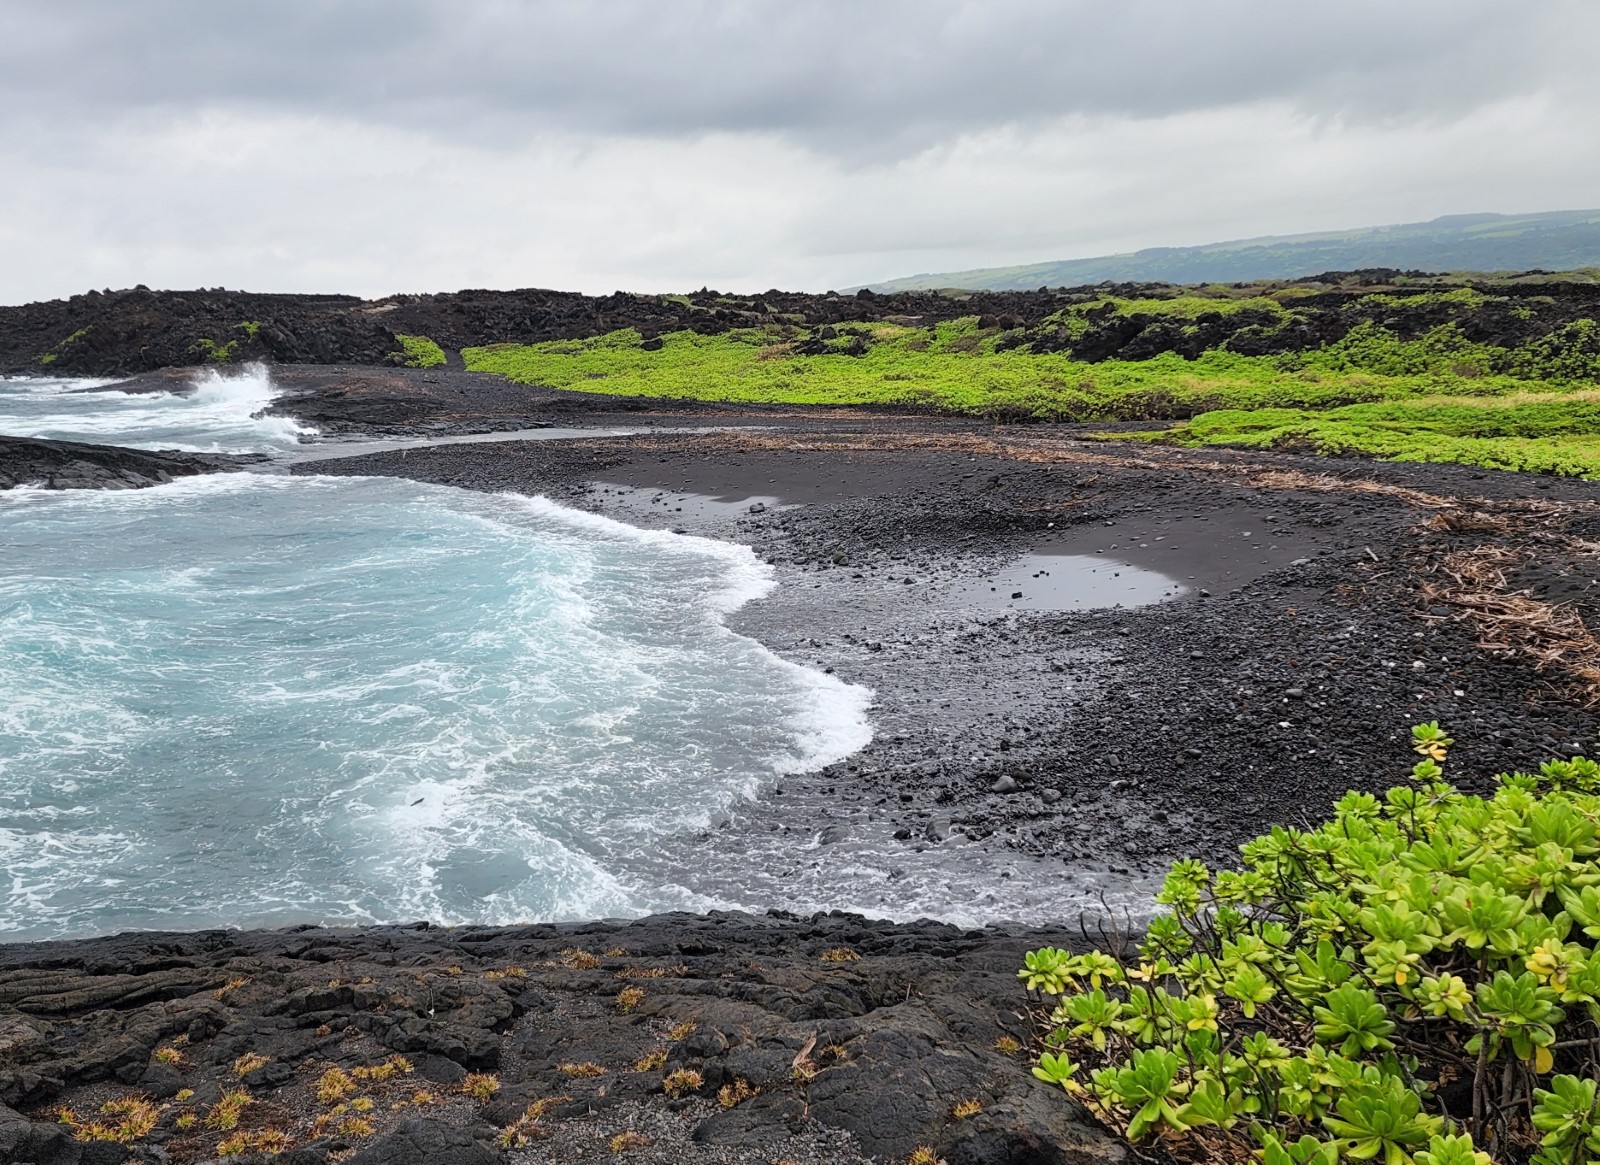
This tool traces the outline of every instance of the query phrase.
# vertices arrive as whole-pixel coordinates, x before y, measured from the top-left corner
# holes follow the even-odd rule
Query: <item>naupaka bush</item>
[[[1413,729],[1420,764],[1383,798],[1351,791],[1318,829],[1277,828],[1242,848],[1242,869],[1214,873],[1196,860],[1173,865],[1157,900],[1169,910],[1152,921],[1135,959],[1049,949],[1029,952],[1019,977],[1040,1000],[1043,1048],[1034,1075],[1063,1087],[1133,1141],[1159,1136],[1170,1153],[1191,1160],[1234,1162],[1254,1156],[1269,1165],[1334,1165],[1341,1160],[1427,1165],[1488,1165],[1490,1160],[1555,1165],[1600,1161],[1600,863],[1600,765],[1581,757],[1498,778],[1492,797],[1467,795],[1442,779],[1450,738],[1434,723]]]

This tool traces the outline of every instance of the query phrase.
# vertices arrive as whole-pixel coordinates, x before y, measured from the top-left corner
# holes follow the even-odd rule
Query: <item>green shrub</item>
[[[1600,478],[1600,405],[1592,391],[1560,394],[1520,394],[1507,398],[1472,397],[1436,398],[1353,405],[1319,411],[1285,408],[1217,409],[1165,432],[1143,436],[1182,445],[1252,447],[1310,451],[1323,454],[1359,453],[1397,461],[1450,462],[1494,468],[1589,478]]]
[[[191,351],[201,355],[208,363],[225,364],[230,362],[239,344],[237,339],[220,344],[209,338],[201,337],[191,347]]]
[[[401,351],[391,355],[390,359],[405,366],[421,368],[443,366],[446,362],[446,356],[442,348],[434,341],[424,336],[403,335],[397,334],[395,338],[401,344]]]
[[[1242,848],[1243,868],[1214,874],[1196,860],[1174,864],[1156,900],[1170,910],[1152,920],[1135,961],[1047,948],[1028,953],[1020,978],[1039,998],[1044,1047],[1034,1075],[1063,1087],[1132,1140],[1160,1134],[1171,1154],[1196,1161],[1264,1160],[1265,1165],[1334,1165],[1344,1159],[1398,1165],[1486,1165],[1490,1160],[1555,1165],[1600,1161],[1600,863],[1600,765],[1584,758],[1546,763],[1538,774],[1501,775],[1492,797],[1466,795],[1442,779],[1449,737],[1432,723],[1413,730],[1418,762],[1408,784],[1382,798],[1351,791],[1328,822],[1310,831],[1279,827]]]

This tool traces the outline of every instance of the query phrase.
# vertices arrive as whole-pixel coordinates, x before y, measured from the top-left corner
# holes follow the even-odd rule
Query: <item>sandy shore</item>
[[[1485,652],[1467,612],[1421,594],[1450,553],[1487,547],[1538,550],[1514,584],[1592,612],[1600,598],[1582,563],[1549,541],[1557,529],[1577,538],[1600,522],[1593,485],[1443,466],[1177,450],[1082,440],[1068,429],[839,411],[644,412],[643,403],[602,399],[593,418],[573,413],[591,399],[525,389],[508,405],[500,382],[463,373],[408,377],[456,406],[422,421],[433,429],[464,423],[611,423],[622,409],[642,436],[424,447],[304,467],[316,473],[384,473],[478,489],[540,493],[629,522],[742,541],[775,566],[780,587],[736,616],[733,623],[789,657],[875,689],[877,738],[865,752],[818,774],[794,779],[694,849],[730,857],[772,848],[771,834],[784,829],[839,849],[786,873],[785,892],[816,889],[819,903],[899,913],[927,901],[917,889],[942,877],[969,920],[1069,918],[1104,895],[1132,907],[1173,858],[1193,854],[1224,862],[1240,843],[1274,824],[1320,814],[1349,787],[1383,791],[1409,769],[1408,726],[1437,718],[1458,737],[1459,772],[1482,777],[1597,745],[1600,724],[1566,689],[1560,669],[1536,671],[1525,656]],[[1028,555],[1083,555],[1160,573],[1183,590],[1178,597],[1130,609],[1053,610],[1046,582],[1024,575],[988,593],[1004,566]],[[1503,529],[1452,529],[1438,517],[1490,509]],[[825,876],[845,853],[860,858],[848,883]],[[312,394],[326,414],[328,388]]]

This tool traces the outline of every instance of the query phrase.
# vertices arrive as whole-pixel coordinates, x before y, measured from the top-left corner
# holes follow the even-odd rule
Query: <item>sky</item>
[[[585,291],[827,290],[906,275],[1492,211],[1513,213],[1600,206],[1600,87],[1591,82],[1600,5],[1588,0],[974,0],[0,0],[0,303],[136,285],[365,294],[533,286]]]

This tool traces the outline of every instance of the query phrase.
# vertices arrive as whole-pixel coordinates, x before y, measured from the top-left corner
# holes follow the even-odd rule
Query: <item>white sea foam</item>
[[[136,448],[238,453],[289,449],[318,431],[289,418],[264,413],[280,393],[264,364],[254,363],[234,369],[201,369],[193,375],[192,388],[184,392],[125,392],[106,380],[33,378],[0,380],[0,432],[10,435],[122,445]]]
[[[781,775],[830,763],[868,742],[870,692],[786,661],[724,626],[725,615],[774,587],[772,571],[745,547],[630,527],[539,499],[478,494],[390,479],[229,474],[183,479],[150,491],[37,495],[0,509],[7,543],[23,550],[0,563],[0,691],[31,694],[0,707],[0,866],[12,880],[11,923],[22,934],[86,933],[120,926],[398,919],[503,922],[708,907],[721,899],[696,889],[694,870],[660,878],[649,860],[667,840],[709,827]]]

